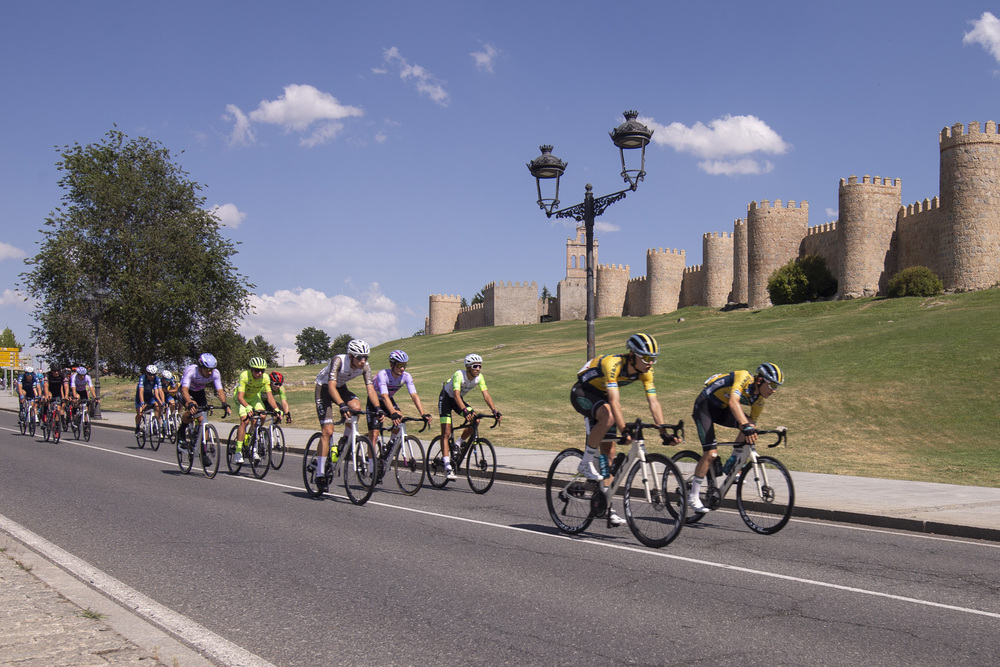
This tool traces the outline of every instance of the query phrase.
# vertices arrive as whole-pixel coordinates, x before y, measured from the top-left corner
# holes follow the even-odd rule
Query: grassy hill
[[[774,451],[793,470],[1000,487],[999,411],[990,390],[1000,364],[996,333],[1000,328],[1000,288],[986,291],[921,299],[869,299],[775,307],[755,312],[689,308],[663,316],[601,319],[597,323],[597,353],[622,352],[627,335],[640,330],[656,336],[662,352],[654,374],[667,421],[683,419],[689,424],[687,445],[697,449],[697,436],[690,418],[691,406],[705,379],[713,373],[742,369],[753,371],[764,360],[780,364],[788,381],[770,400],[761,418],[761,427],[784,425],[790,429],[790,448]],[[487,435],[497,445],[557,450],[582,443],[582,418],[569,406],[568,393],[585,358],[585,323],[557,322],[537,325],[487,328],[390,342],[373,349],[373,368],[386,367],[388,352],[399,346],[410,355],[412,372],[426,410],[435,414],[440,387],[470,351],[482,354],[488,388],[505,418],[501,426]],[[283,368],[297,424],[316,425],[312,401],[316,366]],[[641,389],[633,385],[622,392],[627,420],[649,415]],[[412,403],[405,397],[398,400],[405,413],[414,414]]]

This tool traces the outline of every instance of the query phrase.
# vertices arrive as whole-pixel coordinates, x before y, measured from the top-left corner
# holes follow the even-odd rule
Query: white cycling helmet
[[[481,356],[475,353],[471,353],[465,357],[465,365],[470,366],[474,364],[482,364],[483,361]]]
[[[145,368],[145,372],[150,375],[154,375],[154,377],[157,373],[157,367],[154,365],[149,365]]]
[[[352,357],[366,356],[370,356],[370,346],[364,341],[359,339],[355,339],[350,341],[347,347],[347,351]]]
[[[168,370],[164,369],[161,373],[161,375],[162,379],[167,380],[169,380],[168,381],[173,379],[173,374]]]
[[[30,366],[26,366],[24,370],[25,373],[30,374],[34,373],[34,368]]]

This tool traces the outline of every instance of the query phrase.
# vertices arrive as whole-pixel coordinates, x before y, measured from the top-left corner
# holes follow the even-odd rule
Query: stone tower
[[[624,313],[624,305],[629,281],[630,269],[628,265],[624,266],[620,265],[597,265],[596,278],[596,318],[611,317],[621,317]]]
[[[748,303],[748,255],[746,218],[735,220],[733,235],[733,272],[732,299],[734,303],[744,304]]]
[[[1000,141],[995,122],[989,121],[982,133],[978,122],[971,122],[966,133],[960,123],[943,130],[940,135],[940,205],[945,212],[940,251],[941,278],[945,288],[964,291],[988,288],[1000,281],[998,266],[1000,259],[1000,153]]]
[[[703,239],[703,295],[701,302],[706,306],[713,308],[720,308],[725,306],[729,301],[732,290],[734,276],[733,272],[734,244],[733,234],[724,232],[720,233],[713,232],[704,234]]]
[[[857,298],[884,293],[889,276],[886,272],[896,221],[901,204],[901,180],[882,179],[877,175],[873,180],[866,174],[860,184],[856,176],[851,176],[846,182],[841,178],[839,189],[839,219],[837,227],[839,234],[839,261],[838,290],[842,298]]]
[[[801,240],[808,234],[808,202],[802,202],[797,208],[794,201],[789,201],[786,207],[781,207],[781,200],[775,200],[773,207],[767,199],[759,203],[753,202],[749,205],[747,218],[748,276],[748,305],[751,309],[771,306],[767,285],[768,278],[777,269],[798,257]]]
[[[661,249],[648,249],[646,258],[648,299],[647,315],[657,315],[672,312],[679,307],[681,287],[685,265],[686,255],[684,250],[659,248]]]
[[[586,251],[585,228],[581,225],[576,228],[576,238],[568,238],[566,244],[566,277],[557,284],[557,306],[558,310],[557,319],[564,321],[585,319],[587,294],[586,289]],[[596,267],[598,254],[598,241],[594,239],[594,256]]]
[[[461,306],[461,297],[453,295],[429,295],[429,314],[426,335],[432,335],[451,332],[455,330]]]

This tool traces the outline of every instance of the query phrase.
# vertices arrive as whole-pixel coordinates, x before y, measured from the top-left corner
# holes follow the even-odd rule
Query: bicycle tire
[[[26,434],[27,428],[27,420],[28,418],[26,410],[21,410],[21,417],[19,421],[19,426],[20,432],[22,436]]]
[[[139,449],[144,449],[145,447],[147,435],[146,434],[146,428],[144,420],[140,425],[139,432],[135,434],[137,445]]]
[[[71,428],[73,433],[74,439],[79,440],[81,433],[81,428],[79,420],[74,419],[71,424]]]
[[[442,439],[440,435],[433,438],[428,446],[425,458],[425,472],[428,483],[433,487],[439,489],[443,488],[447,485],[449,481],[446,476],[446,471],[443,458]]]
[[[424,453],[422,444],[416,437],[407,435],[400,444],[392,461],[392,466],[397,484],[400,490],[404,495],[411,496],[416,494],[422,486],[425,474]]]
[[[81,428],[84,441],[89,442],[92,434],[91,425],[89,418],[82,420]]]
[[[322,497],[324,491],[315,483],[315,474],[317,451],[321,437],[321,433],[314,433],[307,443],[303,456],[303,478],[305,490],[310,497],[317,498]],[[332,482],[333,472],[333,466],[328,459],[325,471],[325,486],[327,490]]]
[[[175,444],[176,442],[179,425],[177,422],[177,417],[175,412],[171,410],[169,415],[165,419],[165,423],[167,434],[167,439],[171,444]]]
[[[48,442],[50,437],[49,427],[48,420],[43,413],[43,417],[41,421],[41,428],[44,442]]]
[[[344,486],[348,496],[352,503],[359,506],[365,504],[371,496],[378,481],[378,466],[377,457],[373,444],[366,436],[356,435],[353,451],[348,445],[348,451],[339,453],[344,481]]]
[[[476,438],[466,451],[465,464],[468,482],[474,493],[482,495],[489,491],[495,481],[496,469],[496,456],[494,448],[488,439],[480,436]]]
[[[567,448],[556,455],[549,469],[546,479],[546,502],[550,516],[558,529],[562,532],[572,535],[579,534],[588,528],[594,518],[591,511],[591,496],[599,491],[598,483],[586,479],[578,470],[584,453],[576,448]]]
[[[160,445],[164,440],[164,436],[162,432],[162,425],[161,423],[155,434],[151,434],[149,440],[150,449],[153,451],[157,451]]]
[[[34,413],[29,413],[28,433],[30,437],[34,437],[36,432],[37,425]]]
[[[61,436],[60,421],[57,415],[52,424],[52,433],[53,443],[58,444],[60,440]]]
[[[237,436],[239,425],[234,425],[231,430],[227,439],[226,457],[227,467],[230,474],[237,475],[240,471],[242,467],[242,463],[235,463],[234,461],[237,445]]]
[[[193,463],[193,454],[189,451],[185,445],[178,444],[177,447],[177,459],[180,470],[185,474],[189,474]]]
[[[718,491],[717,481],[712,466],[710,466],[700,490],[699,496],[703,505],[711,510],[717,509],[721,504],[721,497]],[[685,450],[673,455],[672,460],[680,470],[686,489],[690,489],[691,481],[693,477],[696,464],[700,459],[702,455],[690,450]],[[687,511],[688,515],[684,521],[688,524],[695,524],[708,514],[693,512],[688,506]]]
[[[794,505],[794,488],[790,474],[783,464],[775,458],[764,456],[758,456],[756,470],[753,463],[747,463],[741,471],[740,478],[736,484],[737,489],[736,493],[737,507],[741,517],[748,527],[759,534],[770,535],[777,533],[789,522]],[[759,488],[758,470],[763,471],[763,475],[767,484]]]
[[[279,470],[283,464],[286,452],[286,448],[284,432],[280,426],[275,425],[272,430],[271,437],[271,448],[270,467],[275,470]]]
[[[267,429],[262,428],[258,428],[254,437],[252,438],[249,452],[251,469],[255,478],[264,480],[270,467],[271,446],[270,435]]]
[[[201,461],[203,473],[210,479],[214,478],[217,474],[219,468],[222,452],[218,432],[215,426],[210,424],[206,426],[204,439],[201,450]]]
[[[624,491],[624,515],[632,532],[642,544],[654,548],[661,548],[671,543],[679,534],[685,523],[683,519],[686,511],[686,486],[680,471],[675,463],[662,454],[646,454],[648,476],[644,480],[642,461],[636,461],[626,476]]]

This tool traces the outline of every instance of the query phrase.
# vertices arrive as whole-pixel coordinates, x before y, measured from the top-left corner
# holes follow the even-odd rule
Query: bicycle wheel
[[[557,454],[550,467],[546,480],[546,501],[550,516],[559,530],[572,535],[584,531],[591,523],[594,518],[591,513],[591,497],[599,491],[597,482],[589,481],[577,471],[584,455],[580,449],[568,448]]]
[[[83,421],[82,428],[82,433],[84,441],[89,442],[92,434],[90,419]]]
[[[333,477],[333,466],[328,460],[325,470],[325,484],[322,488],[316,483],[315,478],[317,451],[319,446],[321,435],[320,433],[315,433],[310,438],[306,446],[303,458],[303,479],[306,492],[311,497],[317,498],[323,495],[324,489],[328,489]]]
[[[36,432],[37,424],[37,416],[34,411],[30,411],[29,414],[28,432],[30,437],[34,437]]]
[[[153,451],[157,451],[159,447],[164,441],[166,438],[165,429],[166,431],[166,423],[164,418],[162,417],[156,419],[154,423],[156,432],[155,437],[151,441],[151,448]]]
[[[146,443],[147,437],[147,423],[144,417],[140,423],[139,432],[135,434],[137,445],[139,449],[144,449]]]
[[[467,479],[473,491],[478,494],[484,494],[491,488],[495,480],[496,468],[496,457],[494,447],[485,437],[477,437],[468,450],[465,462]]]
[[[213,425],[209,424],[205,429],[204,443],[202,444],[201,459],[202,468],[205,475],[210,479],[215,477],[219,468],[222,450],[217,429]]]
[[[416,437],[407,435],[400,445],[393,460],[392,465],[398,487],[403,494],[410,496],[415,495],[421,488],[425,474],[424,463],[424,452],[421,442]]]
[[[283,431],[280,426],[275,425],[272,429],[271,434],[271,451],[270,464],[271,468],[276,470],[280,469],[283,464],[285,456],[285,439]]]
[[[365,436],[357,435],[354,448],[346,453],[341,453],[340,457],[342,461],[345,490],[352,503],[362,505],[367,502],[374,490],[378,477],[378,464],[375,449],[370,440]]]
[[[189,451],[188,447],[194,447],[190,444],[178,444],[176,454],[179,467],[184,474],[188,474],[190,472],[193,462],[193,454]]]
[[[19,425],[20,432],[22,436],[26,434],[27,428],[27,422],[28,420],[27,411],[22,409],[20,414]]]
[[[673,455],[672,460],[680,471],[685,489],[689,490],[696,466],[702,455],[690,450],[686,450]],[[718,491],[717,482],[714,472],[710,466],[700,490],[699,496],[704,506],[713,511],[721,505],[721,497]],[[708,513],[696,513],[687,508],[686,524],[694,524],[701,520]]]
[[[686,487],[677,465],[662,454],[647,454],[645,469],[640,461],[636,461],[627,475],[624,490],[624,513],[630,529],[639,541],[648,547],[661,548],[672,542],[679,534],[684,524],[683,518],[686,510]]]
[[[449,481],[446,477],[446,472],[441,444],[442,440],[440,435],[434,437],[428,446],[425,458],[425,469],[428,482],[435,488],[443,488]]]
[[[741,517],[750,529],[760,534],[769,535],[776,533],[786,525],[790,518],[794,504],[794,487],[789,473],[781,462],[771,457],[759,456],[756,465],[749,463],[742,469],[736,492],[737,506]]]
[[[78,440],[80,439],[81,431],[80,419],[74,418],[71,423],[71,426],[74,438]]]
[[[60,420],[57,415],[53,415],[52,427],[52,435],[53,443],[59,443],[61,436]]]
[[[238,446],[242,446],[237,441],[238,425],[234,425],[231,430],[227,439],[226,457],[227,467],[230,473],[234,475],[238,474],[242,467],[242,463],[235,463],[234,459]]]
[[[41,422],[41,428],[43,437],[43,441],[48,442],[50,437],[49,420],[47,416],[43,414]]]
[[[271,448],[272,448],[269,431],[263,428],[258,428],[250,446],[250,463],[253,474],[257,479],[263,479],[266,475],[270,467]]]
[[[178,427],[179,426],[176,414],[172,409],[165,419],[165,428],[168,441],[172,444],[176,442]]]

